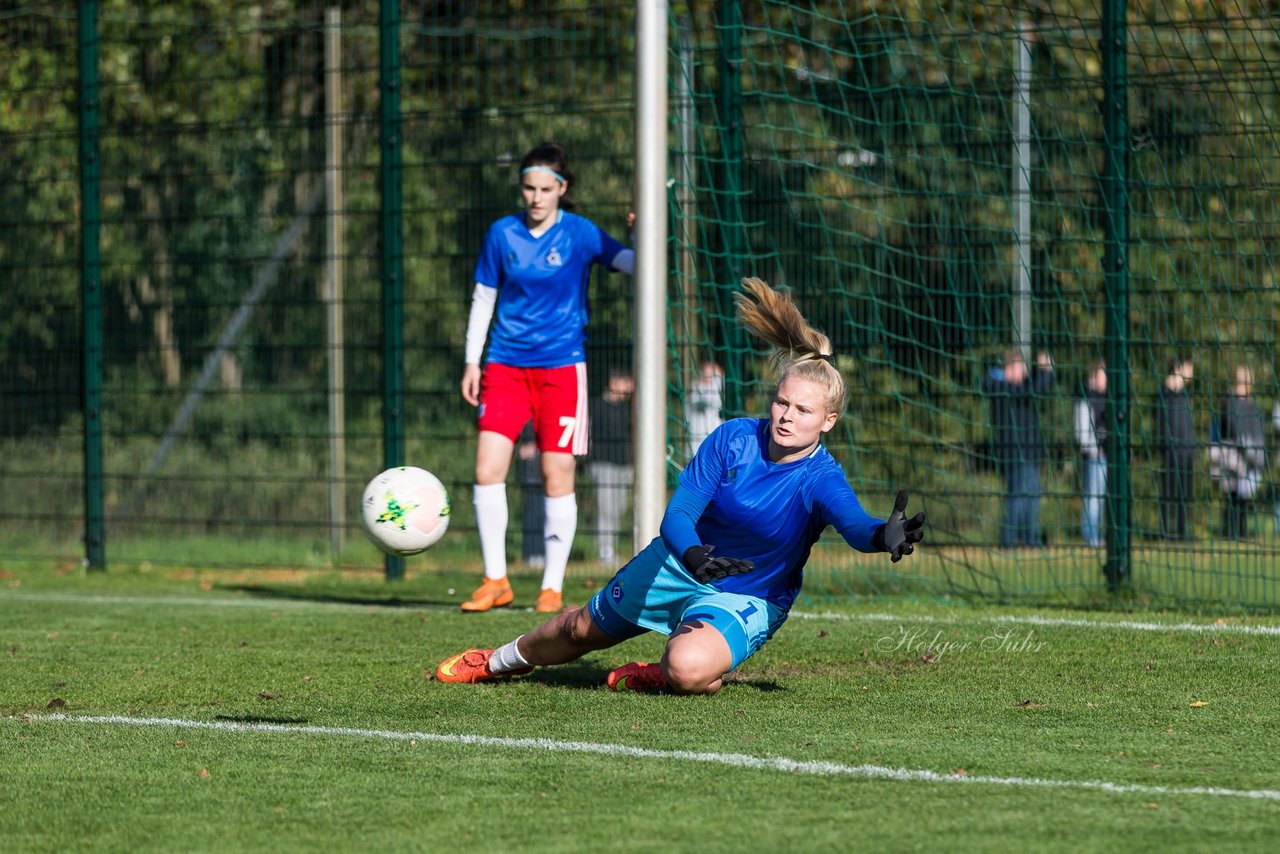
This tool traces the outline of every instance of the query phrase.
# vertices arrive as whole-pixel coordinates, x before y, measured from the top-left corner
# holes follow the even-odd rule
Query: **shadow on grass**
[[[605,686],[609,670],[579,660],[562,665],[536,668],[533,673],[520,678],[524,681],[537,683],[549,688],[565,688],[581,690],[608,690]]]
[[[258,598],[286,601],[303,601],[312,603],[385,608],[406,608],[439,607],[457,608],[459,602],[455,599],[442,600],[425,597],[409,597],[395,596],[385,597],[363,596],[356,594],[345,595],[324,593],[289,587],[269,587],[258,585],[216,585],[219,589],[240,592]]]
[[[740,687],[754,689],[761,692],[776,692],[790,690],[785,687],[772,680],[766,679],[762,679],[746,678],[742,679],[731,678],[726,681],[726,687],[736,688]]]
[[[550,688],[563,688],[579,690],[606,690],[606,679],[610,671],[581,661],[561,665],[538,668],[531,674],[517,678],[521,681],[531,682]],[[732,676],[725,681],[726,687],[735,690],[742,688],[748,688],[763,692],[783,691],[787,689],[768,679],[739,679]]]

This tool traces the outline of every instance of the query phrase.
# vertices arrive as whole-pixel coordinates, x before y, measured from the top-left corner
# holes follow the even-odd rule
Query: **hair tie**
[[[836,368],[835,358],[833,354],[817,354],[817,358],[825,361],[832,366]]]
[[[561,174],[547,166],[539,165],[535,165],[525,168],[520,171],[521,176],[534,171],[544,172],[554,177],[560,183],[566,183],[565,179]]]

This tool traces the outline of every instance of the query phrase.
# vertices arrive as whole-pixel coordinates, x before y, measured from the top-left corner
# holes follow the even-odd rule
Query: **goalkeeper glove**
[[[908,499],[907,490],[900,490],[897,495],[893,509],[887,521],[877,529],[872,538],[872,544],[879,549],[890,553],[892,562],[898,562],[902,557],[913,553],[915,544],[922,540],[925,514],[921,512],[907,520],[904,515]]]
[[[722,556],[712,558],[713,547],[696,545],[688,548],[682,556],[682,563],[699,583],[706,584],[712,581],[747,572],[755,568],[753,561]]]

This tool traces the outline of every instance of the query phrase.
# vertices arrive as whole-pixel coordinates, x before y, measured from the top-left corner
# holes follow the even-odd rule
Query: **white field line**
[[[29,718],[32,723],[54,722],[258,733],[288,733],[355,738],[429,742],[517,750],[534,750],[689,762],[777,772],[911,782],[981,784],[1025,788],[1075,789],[1150,796],[1217,796],[1280,802],[1280,790],[1161,786],[1118,783],[1101,780],[1061,780],[1036,778],[946,774],[928,770],[869,765],[851,765],[822,761],[804,761],[782,757],[760,757],[747,754],[648,749],[615,744],[555,740],[543,738],[512,738],[301,725],[108,716],[75,716],[56,713]]]
[[[1227,623],[1162,622],[1122,620],[1106,620],[1030,615],[973,614],[948,616],[878,613],[849,614],[845,613],[791,611],[790,618],[858,622],[880,622],[952,624],[956,623],[1021,624],[1121,631],[1255,635],[1280,637],[1280,626]],[[0,590],[0,602],[6,600],[59,602],[71,604],[128,604],[149,606],[243,607],[269,609],[351,609],[394,614],[414,611],[415,605],[401,604],[389,607],[377,602],[357,603],[314,601],[289,599],[179,596],[154,596],[73,594]],[[415,607],[423,610],[449,606],[423,605]]]
[[[907,623],[924,622],[941,624],[983,622],[994,624],[1025,624],[1041,626],[1056,626],[1111,630],[1212,634],[1223,633],[1280,636],[1280,626],[1262,625],[1247,625],[1231,623],[1196,623],[1190,622],[1170,623],[1124,620],[1101,620],[1033,615],[981,615],[977,614],[960,616],[900,615],[882,613],[844,614],[829,612],[814,613],[791,611],[792,618],[846,621],[870,621]]]

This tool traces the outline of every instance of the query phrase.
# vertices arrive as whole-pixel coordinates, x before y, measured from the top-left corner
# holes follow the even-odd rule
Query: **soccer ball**
[[[367,534],[380,549],[391,555],[408,556],[422,552],[440,540],[448,528],[450,513],[450,503],[444,486],[436,476],[421,468],[403,466],[389,469],[375,476],[365,488],[362,500],[363,522]]]

